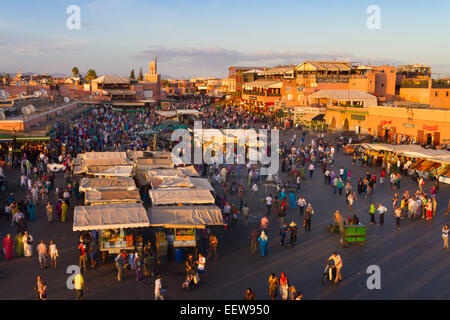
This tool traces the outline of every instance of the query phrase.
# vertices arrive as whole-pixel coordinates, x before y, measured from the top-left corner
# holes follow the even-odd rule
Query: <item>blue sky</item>
[[[111,73],[127,76],[133,67],[137,73],[141,66],[145,72],[152,57],[158,56],[159,73],[176,77],[211,76],[226,77],[228,65],[271,66],[279,64],[298,63],[305,59],[347,60],[378,64],[422,63],[431,65],[433,73],[450,76],[450,0],[419,1],[352,0],[347,1],[259,0],[238,1],[234,0],[168,0],[164,1],[144,0],[47,0],[33,1],[29,0],[1,1],[0,20],[0,72],[15,72],[19,69],[25,72],[69,73],[73,66],[78,66],[82,73],[93,67],[99,74]],[[78,5],[81,10],[81,30],[68,30],[65,24],[69,16],[65,11],[69,5]],[[381,30],[369,30],[365,24],[369,16],[366,12],[368,5],[378,5],[381,10]]]

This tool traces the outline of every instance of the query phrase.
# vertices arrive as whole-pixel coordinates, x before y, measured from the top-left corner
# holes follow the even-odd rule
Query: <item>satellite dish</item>
[[[20,94],[19,92],[18,98],[21,99],[24,97],[24,93],[22,91]]]
[[[95,91],[94,93],[95,95],[99,95],[99,92]]]
[[[46,96],[47,95],[47,91],[45,89],[41,88],[40,91],[43,96]]]
[[[27,107],[23,107],[21,111],[22,111],[23,115],[27,117],[28,116],[32,113],[30,109]]]
[[[3,90],[1,90],[0,95],[2,95],[6,100],[9,96],[9,93]]]
[[[0,111],[0,120],[5,120],[6,118],[6,117],[3,111]]]
[[[31,104],[26,106],[31,112],[36,112],[36,109],[34,105]]]
[[[41,96],[41,92],[39,91],[35,91],[33,94],[34,97],[40,97]]]
[[[63,98],[65,103],[69,103],[70,102],[70,98],[66,97]]]
[[[91,95],[89,95],[89,98],[92,99],[94,97]]]

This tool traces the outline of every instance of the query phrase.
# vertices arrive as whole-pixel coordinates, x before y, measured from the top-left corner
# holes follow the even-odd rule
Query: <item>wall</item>
[[[409,101],[414,102],[426,104],[430,104],[430,92],[429,88],[400,88],[400,94],[399,94],[401,98]]]
[[[430,106],[434,108],[441,108],[450,109],[450,88],[445,88],[447,89],[431,89],[430,96]],[[437,92],[437,96],[436,98],[436,94]]]

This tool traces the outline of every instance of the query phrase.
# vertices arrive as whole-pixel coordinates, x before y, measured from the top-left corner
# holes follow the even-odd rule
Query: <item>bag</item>
[[[197,272],[194,277],[194,284],[198,284],[200,280],[199,275]]]

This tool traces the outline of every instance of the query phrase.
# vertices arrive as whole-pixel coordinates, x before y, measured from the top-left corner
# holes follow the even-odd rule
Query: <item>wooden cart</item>
[[[366,226],[359,224],[361,225],[348,225],[344,226],[344,233],[342,236],[340,241],[343,247],[345,248],[349,246],[349,244],[356,244],[365,245],[367,238],[367,230]]]

